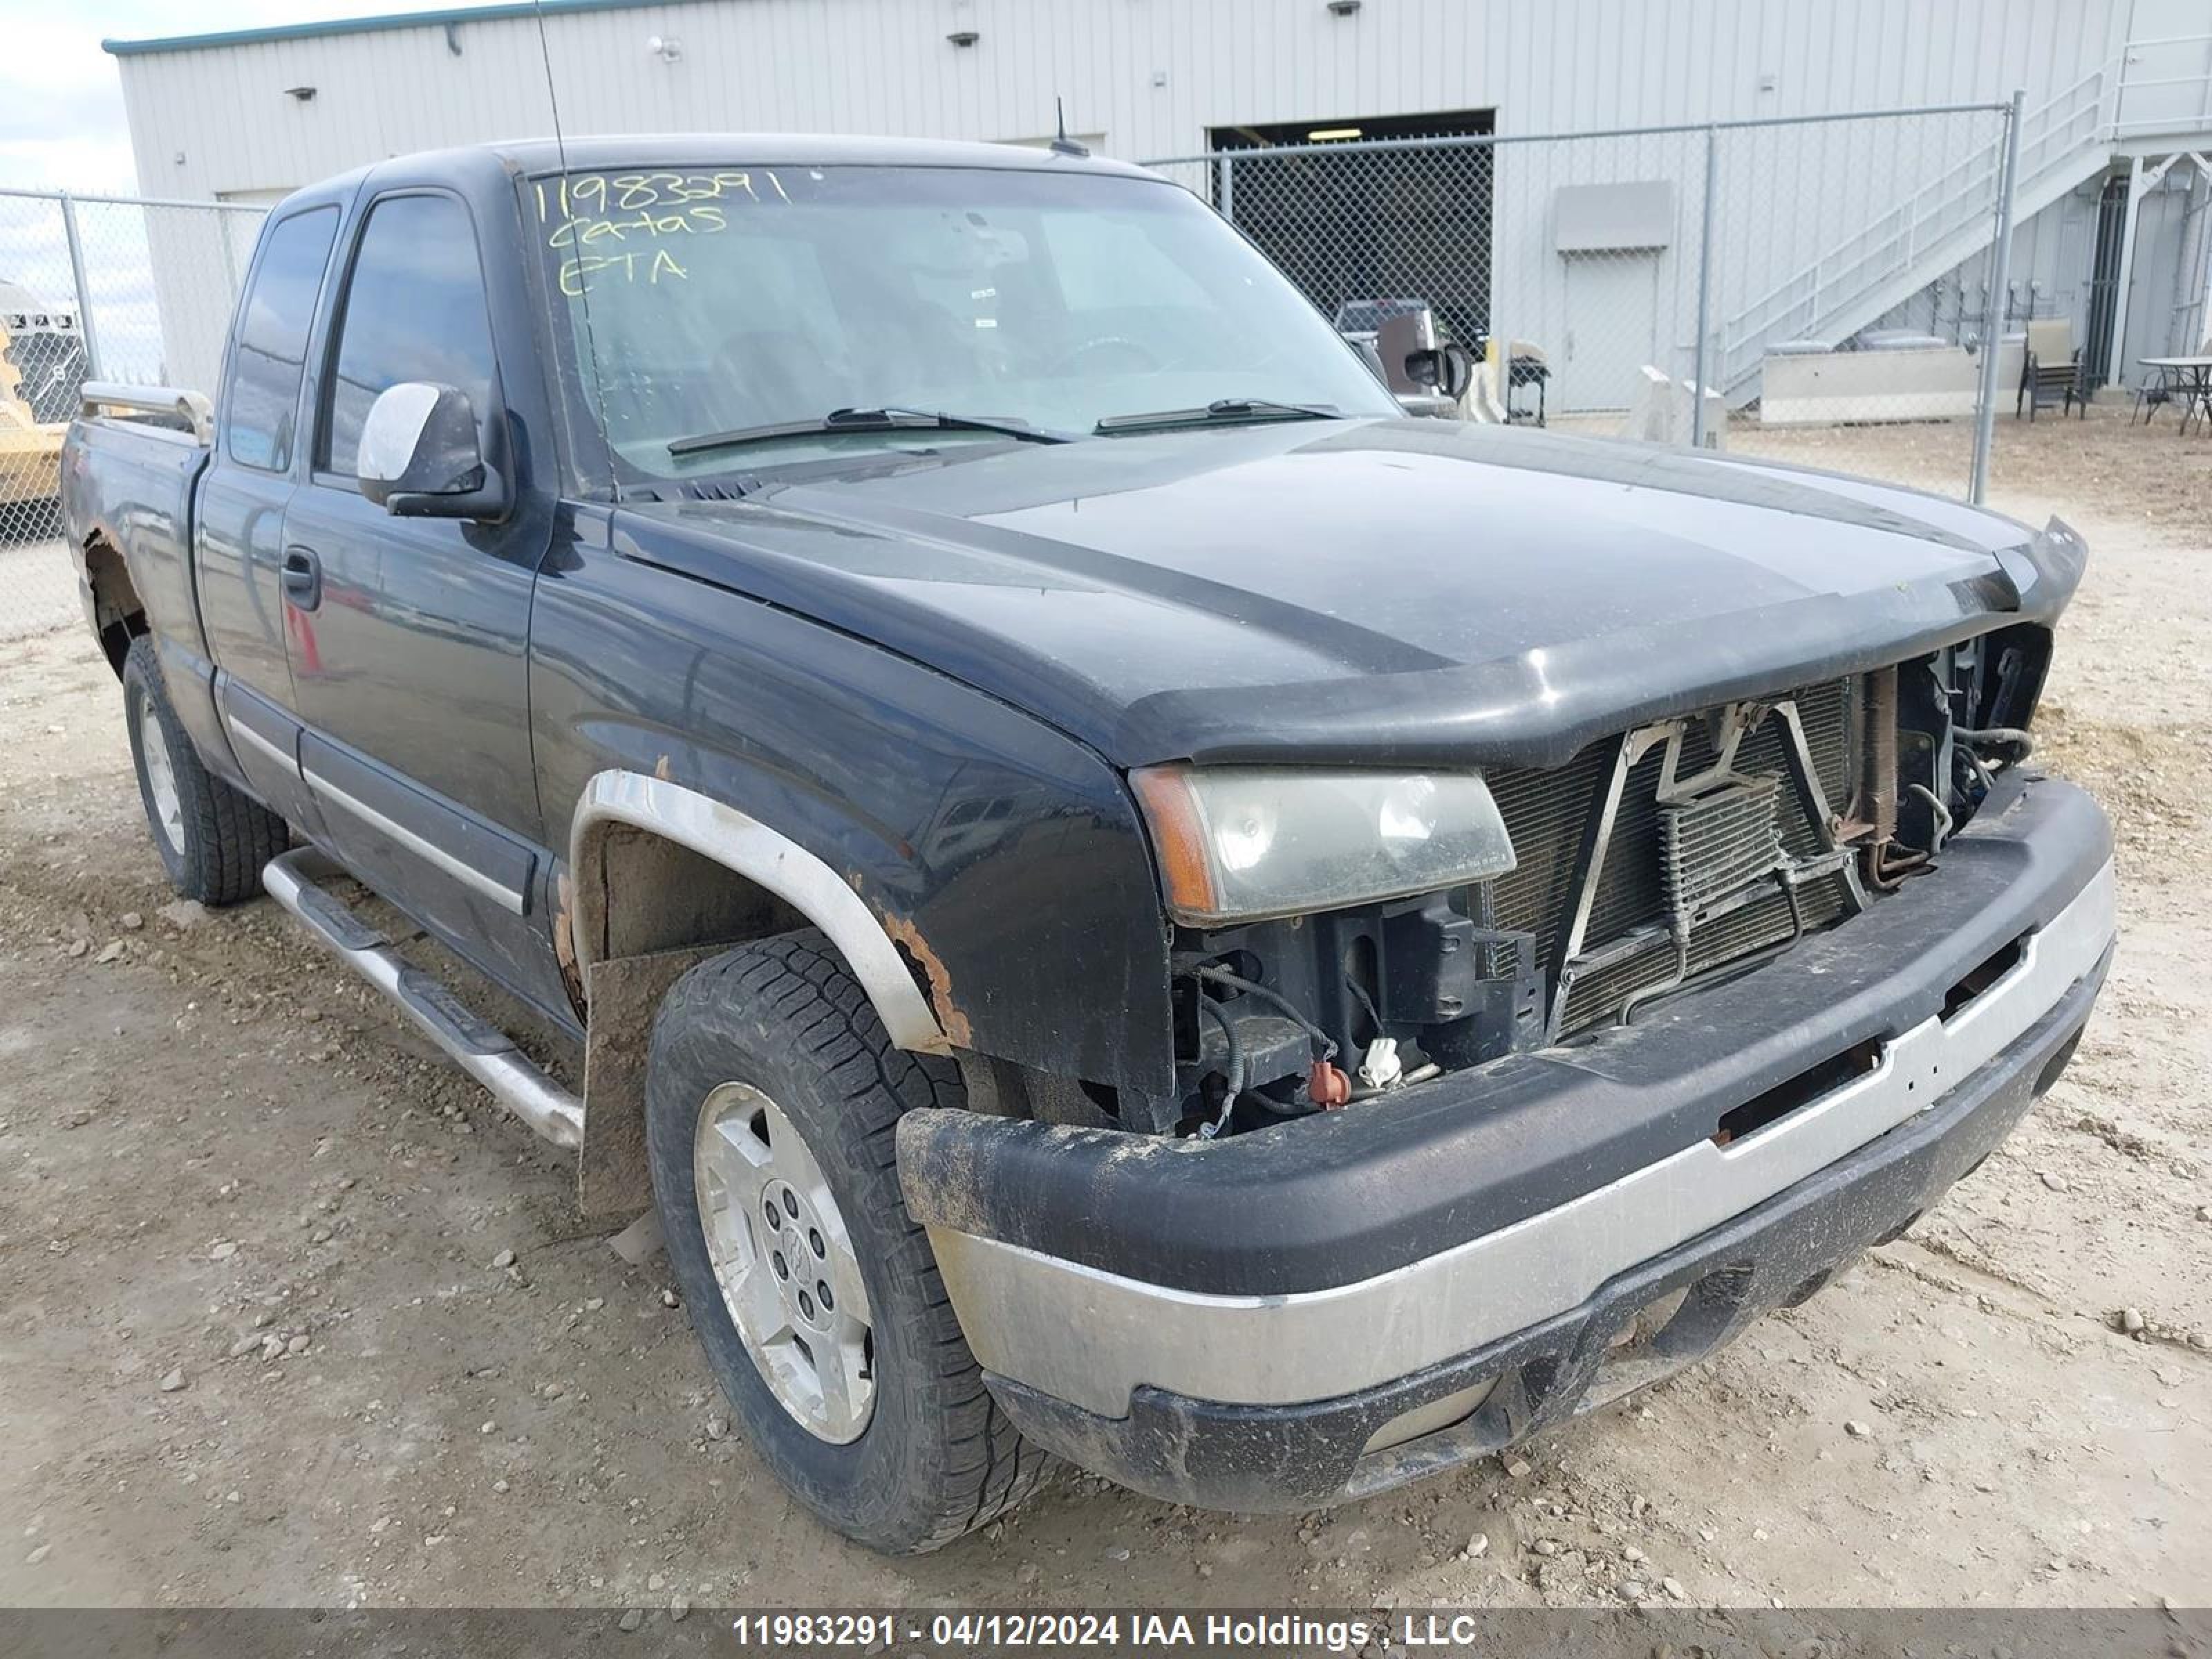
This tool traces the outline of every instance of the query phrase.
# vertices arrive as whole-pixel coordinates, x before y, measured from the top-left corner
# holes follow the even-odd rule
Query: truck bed
[[[179,648],[203,662],[206,655],[191,568],[196,485],[210,459],[210,405],[203,395],[177,388],[115,386],[93,381],[85,385],[81,414],[69,427],[62,451],[60,502],[64,532],[77,569],[85,612],[114,661],[136,632],[155,633],[166,655]]]

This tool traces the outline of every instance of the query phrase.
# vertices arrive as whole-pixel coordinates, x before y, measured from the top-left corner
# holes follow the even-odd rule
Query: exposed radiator
[[[1489,774],[1489,783],[1516,851],[1517,866],[1493,884],[1495,926],[1534,934],[1538,964],[1554,986],[1572,921],[1577,862],[1587,825],[1601,804],[1620,741],[1616,736],[1594,743],[1559,769],[1502,769]],[[1566,1036],[1613,1018],[1636,992],[1665,983],[1676,972],[1675,955],[1665,931],[1670,915],[1659,788],[1664,753],[1654,748],[1629,769],[1583,942],[1585,955],[1647,927],[1660,929],[1650,947],[1577,978],[1559,1024]],[[1697,975],[1788,939],[1799,924],[1810,930],[1837,920],[1850,902],[1844,877],[1832,874],[1797,889],[1797,920],[1779,888],[1690,933],[1688,972]],[[1850,795],[1852,680],[1837,680],[1785,694],[1796,705],[1814,771],[1832,806],[1840,809]],[[1735,757],[1739,772],[1784,779],[1771,818],[1784,851],[1799,859],[1818,854],[1822,842],[1788,783],[1788,744],[1782,721],[1770,718],[1744,737]],[[1723,842],[1687,849],[1727,858],[1755,858],[1756,813],[1750,822],[1708,817],[1684,825],[1692,836],[1721,836]],[[1692,720],[1683,738],[1678,776],[1709,766],[1717,759],[1706,722]],[[1694,860],[1719,892],[1729,875],[1702,856]],[[1732,834],[1753,836],[1752,850],[1725,842]]]

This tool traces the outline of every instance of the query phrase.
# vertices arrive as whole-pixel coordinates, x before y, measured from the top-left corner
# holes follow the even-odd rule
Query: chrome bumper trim
[[[1106,1418],[1125,1417],[1133,1389],[1146,1384],[1197,1400],[1285,1406],[1336,1397],[1415,1372],[1580,1305],[1608,1279],[1750,1209],[1918,1115],[2020,1038],[2100,961],[2114,934],[2114,881],[2108,862],[2050,923],[2024,940],[2021,960],[1948,1022],[1932,1016],[1886,1045],[1875,1069],[1726,1147],[1705,1140],[1571,1201],[1406,1266],[1343,1287],[1273,1297],[1195,1293],[1133,1279],[977,1235],[933,1225],[929,1237],[969,1344],[983,1367]]]

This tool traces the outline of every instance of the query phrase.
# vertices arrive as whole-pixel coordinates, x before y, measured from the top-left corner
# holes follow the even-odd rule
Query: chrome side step
[[[540,1137],[564,1149],[580,1149],[584,1114],[582,1103],[547,1077],[509,1038],[464,1006],[435,978],[405,961],[393,946],[318,884],[344,872],[314,848],[300,848],[281,855],[264,866],[260,878],[264,890],[322,945],[395,1003],[443,1051]]]

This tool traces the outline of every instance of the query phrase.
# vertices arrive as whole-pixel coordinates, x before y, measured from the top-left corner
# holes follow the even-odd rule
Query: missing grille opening
[[[1871,1073],[1881,1063],[1881,1043],[1869,1037],[1721,1115],[1712,1140],[1722,1147],[1754,1133],[1856,1079]]]
[[[2024,933],[2008,942],[1961,977],[1947,991],[1939,1018],[1947,1024],[2023,959],[2027,934]]]
[[[1583,848],[1607,796],[1622,744],[1618,736],[1589,744],[1565,766],[1537,769],[1496,768],[1486,780],[1517,851],[1517,866],[1491,884],[1493,909],[1485,924],[1534,936],[1537,966],[1547,978],[1554,1036],[1566,1039],[1610,1023],[1630,998],[1668,979],[1676,966],[1671,949],[1634,950],[1579,973],[1562,1001],[1561,968],[1579,905]],[[1669,750],[1657,743],[1632,762],[1622,785],[1599,878],[1594,884],[1580,940],[1583,954],[1630,944],[1644,933],[1663,937],[1670,913],[1663,881],[1661,785]],[[1690,976],[1751,957],[1796,934],[1824,928],[1858,908],[1844,877],[1831,872],[1797,888],[1798,917],[1779,892],[1766,892],[1742,908],[1697,926],[1691,938]],[[1790,691],[1820,789],[1832,807],[1846,801],[1855,772],[1851,732],[1856,681],[1838,679]],[[1771,714],[1743,734],[1734,758],[1735,771],[1747,777],[1795,777],[1794,748],[1786,721]],[[1777,803],[1776,823],[1784,851],[1793,861],[1812,859],[1824,852],[1823,838],[1795,787],[1784,787]],[[1682,731],[1674,776],[1693,780],[1719,762],[1714,720],[1691,718]]]

